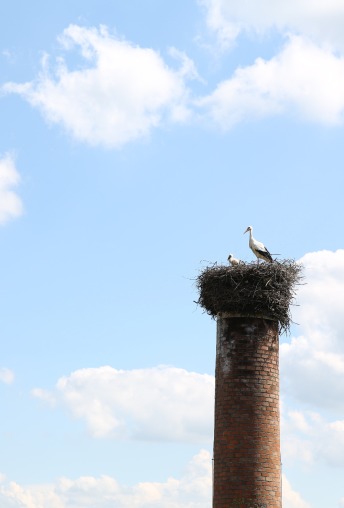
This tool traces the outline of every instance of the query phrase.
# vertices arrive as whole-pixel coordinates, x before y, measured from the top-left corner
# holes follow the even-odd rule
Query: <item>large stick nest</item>
[[[196,286],[199,291],[199,298],[197,302],[208,314],[214,317],[219,315],[261,317],[278,321],[280,332],[289,332],[291,321],[290,306],[294,299],[296,291],[295,286],[300,284],[302,279],[302,265],[298,264],[292,260],[285,260],[278,262],[257,264],[256,262],[242,263],[236,266],[222,266],[215,264],[204,269],[196,279]]]

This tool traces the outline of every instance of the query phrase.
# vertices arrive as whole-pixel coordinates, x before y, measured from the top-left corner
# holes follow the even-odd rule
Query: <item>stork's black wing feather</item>
[[[260,249],[256,249],[258,253],[266,259],[271,262],[273,262],[273,259],[269,251],[265,248],[265,250],[264,251]]]

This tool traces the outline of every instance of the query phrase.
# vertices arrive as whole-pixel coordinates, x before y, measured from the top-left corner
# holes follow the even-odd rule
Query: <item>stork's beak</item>
[[[248,228],[244,231],[243,235],[244,234],[248,231],[249,231],[249,228]]]

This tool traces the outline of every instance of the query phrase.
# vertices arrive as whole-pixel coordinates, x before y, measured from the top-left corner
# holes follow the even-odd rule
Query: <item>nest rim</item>
[[[279,333],[290,333],[290,327],[293,322],[291,318],[290,306],[295,304],[296,286],[302,285],[303,275],[302,276],[303,266],[292,259],[287,259],[271,263],[259,263],[253,262],[247,263],[243,262],[235,266],[226,266],[213,263],[201,271],[194,281],[200,295],[196,303],[208,314],[213,318],[222,317],[247,317],[267,319],[278,322]]]

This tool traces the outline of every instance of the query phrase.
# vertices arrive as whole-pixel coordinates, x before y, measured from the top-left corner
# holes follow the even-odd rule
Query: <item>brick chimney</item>
[[[220,266],[216,264],[205,269],[199,276],[196,283],[200,294],[198,304],[217,321],[217,336],[215,384],[215,410],[213,490],[213,508],[281,508],[280,414],[279,409],[279,331],[288,331],[291,321],[289,308],[295,293],[294,288],[301,280],[302,266],[290,260],[271,263],[243,263],[236,266]]]
[[[214,469],[213,508],[281,508],[281,482],[279,392],[279,346],[278,323],[272,320],[250,317],[218,317],[217,324],[214,453]]]

